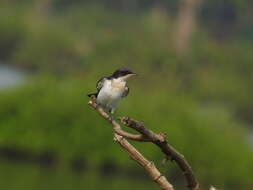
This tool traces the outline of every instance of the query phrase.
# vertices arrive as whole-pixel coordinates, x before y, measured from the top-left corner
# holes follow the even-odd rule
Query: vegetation
[[[1,130],[0,137],[2,146],[8,146],[25,149],[34,152],[44,152],[49,150],[57,153],[61,159],[86,158],[91,165],[101,165],[112,160],[120,166],[124,167],[128,166],[135,167],[112,141],[111,129],[107,127],[105,121],[97,118],[96,114],[86,105],[87,99],[84,93],[93,89],[87,84],[83,83],[83,79],[56,80],[49,77],[48,79],[41,78],[22,88],[8,92],[2,93],[0,98],[1,106],[0,112],[1,118],[0,122]],[[206,183],[214,180],[221,188],[223,182],[225,186],[237,187],[242,186],[242,182],[247,187],[251,180],[252,170],[248,167],[252,161],[253,157],[253,152],[246,142],[243,127],[238,121],[234,120],[229,112],[220,106],[206,106],[200,105],[192,99],[176,94],[172,91],[162,89],[159,87],[148,89],[139,85],[131,85],[134,90],[131,95],[121,105],[118,111],[117,115],[130,115],[136,118],[140,118],[145,121],[146,125],[156,131],[162,131],[166,132],[171,143],[181,151],[189,160],[201,180]],[[144,154],[148,155],[154,160],[160,161],[163,159],[159,151],[152,147],[145,145],[138,145],[144,150]],[[169,170],[172,175],[176,168]],[[152,95],[143,97],[143,93]],[[226,172],[232,169],[236,172]],[[237,185],[235,179],[240,179]]]

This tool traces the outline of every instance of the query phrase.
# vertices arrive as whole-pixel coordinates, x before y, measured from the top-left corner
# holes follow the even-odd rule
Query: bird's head
[[[112,77],[116,79],[120,79],[125,81],[130,78],[137,75],[137,74],[133,72],[129,69],[125,68],[119,68],[121,69],[117,69],[112,75]]]

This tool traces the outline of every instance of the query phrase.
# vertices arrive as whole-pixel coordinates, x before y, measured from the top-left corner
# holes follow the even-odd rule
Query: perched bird
[[[128,95],[129,91],[129,87],[127,86],[126,81],[133,76],[137,75],[129,69],[125,68],[120,68],[115,71],[111,76],[107,77],[103,77],[98,81],[96,87],[98,92],[94,93],[88,94],[89,97],[94,96],[96,97],[96,103],[100,106],[107,111],[111,112],[109,113],[114,113],[116,107],[120,100]]]

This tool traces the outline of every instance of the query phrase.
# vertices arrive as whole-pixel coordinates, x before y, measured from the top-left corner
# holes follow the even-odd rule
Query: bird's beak
[[[132,73],[131,72],[130,77],[134,76],[138,76],[137,75],[136,73]]]
[[[121,78],[124,80],[126,80],[133,77],[133,76],[137,76],[137,74],[136,73],[132,73],[127,75]]]
[[[131,78],[135,76],[137,76],[137,74],[136,73],[132,73],[127,75],[127,79]]]

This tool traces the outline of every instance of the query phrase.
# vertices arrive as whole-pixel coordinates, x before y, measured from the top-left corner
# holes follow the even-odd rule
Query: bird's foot
[[[116,109],[113,108],[109,109],[110,114],[114,114],[115,110]]]

